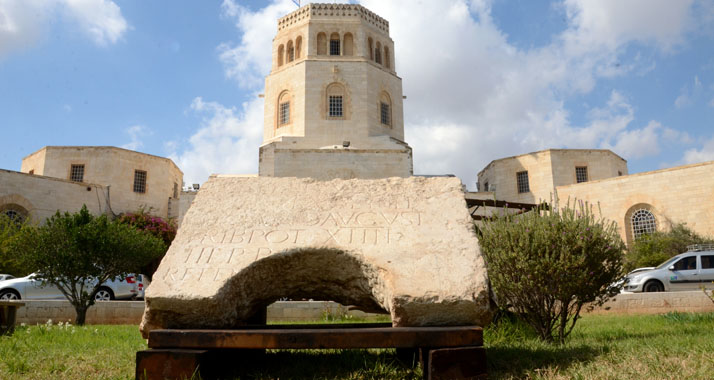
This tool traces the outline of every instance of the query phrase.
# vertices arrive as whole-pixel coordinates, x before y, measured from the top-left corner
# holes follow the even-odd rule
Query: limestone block
[[[319,181],[307,178],[287,178],[214,176],[202,187],[187,214],[171,247],[162,261],[146,294],[146,307],[141,328],[144,335],[154,328],[229,328],[245,324],[279,298],[331,300],[370,312],[389,312],[395,326],[488,324],[491,316],[487,275],[459,178],[398,178]]]

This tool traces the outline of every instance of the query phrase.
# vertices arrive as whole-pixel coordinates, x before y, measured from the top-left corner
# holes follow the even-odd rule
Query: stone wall
[[[629,218],[634,210],[641,208],[645,208],[651,211],[655,217],[658,230],[666,230],[674,223],[684,223],[695,232],[707,236],[714,236],[714,161],[678,167],[583,183],[557,187],[559,199],[575,198],[592,203],[602,211],[602,216],[617,223],[622,237],[628,244],[633,241]]]
[[[11,205],[18,205],[27,212],[30,219],[40,223],[58,211],[78,211],[84,204],[94,214],[100,214],[106,212],[106,192],[104,187],[98,185],[72,182],[67,180],[53,178],[0,169],[0,210]]]
[[[714,312],[714,303],[701,291],[688,291],[686,292],[637,293],[630,293],[620,294],[606,303],[601,307],[597,308],[590,313],[594,314],[658,314],[677,311],[678,312]]]
[[[105,301],[97,303],[88,309],[86,321],[87,324],[134,324],[138,326],[141,320],[144,310],[144,301]],[[74,323],[76,316],[74,309],[68,301],[56,300],[23,300],[25,306],[18,309],[16,324],[24,323],[29,325],[46,323],[50,319],[55,323],[68,321]]]
[[[143,207],[152,214],[164,218],[169,217],[169,198],[178,198],[183,182],[183,174],[170,159],[119,148],[107,146],[47,146],[23,159],[21,171],[60,179],[69,180],[71,165],[84,165],[83,185],[98,184],[108,189],[111,211],[116,214],[135,211]],[[144,193],[134,192],[134,180],[135,170],[146,171],[146,184]],[[54,208],[76,212],[74,208],[62,205],[61,198],[54,198]]]

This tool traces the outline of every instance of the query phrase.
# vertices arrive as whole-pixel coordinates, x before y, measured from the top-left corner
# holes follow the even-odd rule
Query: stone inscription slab
[[[459,180],[455,178],[395,178],[376,180],[344,180],[322,181],[292,178],[248,178],[219,176],[212,178],[204,185],[191,206],[176,237],[147,291],[147,309],[142,326],[144,332],[157,327],[208,327],[223,328],[241,325],[274,300],[286,297],[323,298],[356,305],[366,310],[390,312],[396,325],[442,325],[487,322],[490,317],[485,269]]]

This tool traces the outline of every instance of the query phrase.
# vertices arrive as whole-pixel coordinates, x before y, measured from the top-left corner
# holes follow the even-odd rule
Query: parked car
[[[675,256],[656,267],[639,268],[629,273],[625,280],[623,291],[628,292],[646,292],[679,291],[698,290],[702,285],[708,288],[714,287],[714,245],[697,245],[689,247],[688,251]]]
[[[25,300],[42,299],[64,299],[65,297],[57,287],[39,280],[34,273],[25,277],[12,279],[0,282],[0,300],[14,300],[21,299]],[[135,275],[129,275],[124,278],[105,282],[99,289],[95,296],[95,300],[100,301],[119,299],[130,299],[136,297],[138,293],[138,288]]]
[[[7,274],[0,274],[0,281],[8,280],[10,279],[14,279],[15,277],[11,275]]]
[[[138,289],[138,293],[136,298],[142,300],[145,298],[145,291],[148,286],[149,286],[150,282],[149,278],[146,275],[140,274],[136,276],[137,285]]]

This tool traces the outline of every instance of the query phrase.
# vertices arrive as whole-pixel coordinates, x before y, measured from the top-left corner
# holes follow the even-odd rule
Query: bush
[[[159,217],[151,216],[144,209],[140,209],[134,213],[129,213],[122,215],[117,219],[119,223],[123,223],[139,230],[149,233],[163,241],[165,246],[162,254],[141,268],[140,272],[146,275],[151,279],[154,273],[157,269],[162,259],[175,237],[177,232],[177,228],[173,220],[166,221]]]
[[[136,272],[144,265],[165,252],[165,247],[162,241],[147,233],[143,232],[124,224],[111,221],[104,215],[96,217],[90,214],[86,207],[74,214],[58,212],[39,227],[27,225],[23,227],[12,242],[11,246],[25,265],[34,270],[38,279],[55,286],[66,296],[77,312],[76,325],[84,324],[87,309],[94,304],[94,297],[103,282]]]
[[[520,318],[535,329],[542,340],[562,343],[572,330],[585,303],[600,305],[617,291],[609,286],[621,276],[624,245],[614,224],[595,218],[589,206],[581,202],[576,210],[568,205],[563,210],[547,210],[541,207],[534,211],[519,215],[508,215],[485,221],[480,231],[480,243],[487,265],[489,277],[498,307],[510,309]]]
[[[669,232],[656,232],[638,237],[628,250],[625,261],[625,270],[630,271],[637,268],[657,266],[673,256],[687,251],[687,246],[694,244],[714,243],[713,239],[703,237],[690,230],[685,224],[675,224]]]

